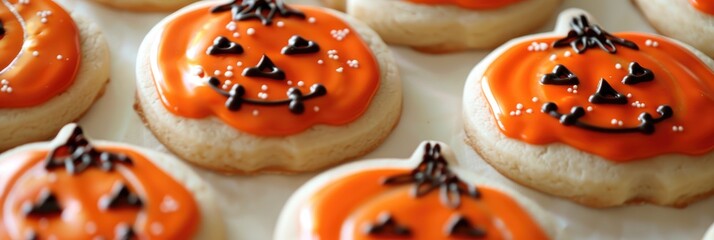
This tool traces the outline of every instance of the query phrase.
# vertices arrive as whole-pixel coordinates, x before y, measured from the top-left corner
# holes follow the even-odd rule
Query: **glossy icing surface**
[[[95,239],[99,237],[106,239],[135,239],[183,239],[195,233],[200,217],[195,201],[189,192],[180,184],[138,153],[131,150],[117,147],[106,147],[97,150],[124,154],[131,160],[132,164],[115,164],[113,170],[107,171],[94,166],[78,173],[73,173],[61,168],[49,170],[46,167],[47,151],[32,151],[19,153],[11,156],[0,163],[0,228],[0,239],[40,239]],[[129,194],[137,196],[140,200],[139,207],[119,202],[116,207],[104,207],[103,201],[110,196],[118,182],[128,186]],[[35,202],[46,191],[52,192],[62,212],[29,214],[25,210],[27,204]],[[127,229],[131,229],[131,233],[126,233]]]
[[[74,81],[78,70],[81,56],[79,34],[77,27],[68,13],[53,1],[45,0],[22,1],[16,0],[1,0],[0,5],[0,18],[4,31],[0,38],[0,100],[0,108],[21,108],[37,106],[47,101],[66,90]]]
[[[294,16],[284,17],[277,14],[268,26],[255,19],[233,21],[230,11],[210,14],[211,6],[203,5],[173,17],[165,27],[151,57],[151,69],[162,102],[168,111],[176,115],[189,118],[201,118],[215,116],[225,123],[241,131],[262,136],[282,136],[299,133],[317,124],[340,125],[349,123],[360,117],[367,109],[380,84],[380,71],[370,49],[348,25],[337,17],[321,9],[299,6],[293,8],[305,14],[304,18]],[[295,35],[319,45],[319,51],[315,52],[289,55],[281,53]],[[246,76],[245,70],[258,65],[266,57],[283,73],[264,77]],[[314,93],[317,85],[324,87],[325,94],[301,98],[304,111],[297,113],[289,100],[298,98],[291,94],[297,88],[303,97]],[[207,54],[207,49],[215,44],[214,40],[221,35],[230,42],[223,42],[225,50],[233,53],[214,55]],[[236,85],[240,85],[242,99],[238,99],[239,109],[227,109],[227,97]],[[223,88],[223,96],[207,83],[212,76],[219,89]],[[271,66],[260,70],[266,72],[275,69]],[[266,104],[271,101],[286,103]],[[235,45],[241,45],[242,53],[238,49]]]
[[[523,1],[524,0],[406,0],[413,3],[426,4],[432,4],[437,5],[450,4],[465,8],[476,10],[485,10],[501,8],[513,4]]]
[[[700,11],[705,13],[707,14],[714,15],[714,1],[710,0],[689,0],[690,4]]]
[[[618,33],[610,37],[629,40],[639,46],[639,50],[628,47],[618,46],[613,54],[597,47],[578,53],[571,47],[554,48],[550,45],[560,39],[555,37],[531,39],[514,45],[495,60],[485,72],[482,83],[484,93],[489,102],[501,132],[510,137],[534,144],[544,144],[563,142],[580,150],[601,156],[612,161],[624,162],[667,154],[679,154],[698,155],[714,150],[714,95],[714,73],[707,65],[685,48],[667,39],[653,35],[638,33]],[[590,100],[601,84],[601,80],[606,81],[616,93],[611,92],[609,97],[623,100],[622,104],[610,104],[594,103]],[[544,75],[554,72],[557,65],[562,65],[569,71],[553,74],[565,79],[567,74],[578,78],[580,83],[559,85],[540,83]],[[627,67],[634,63],[650,71],[654,77],[648,81],[631,84],[624,83],[625,77],[634,73]],[[554,103],[561,118],[553,117],[556,112],[543,109],[547,102]],[[567,116],[575,106],[580,108],[581,118]],[[645,128],[642,117],[644,113],[648,113],[651,120]],[[670,108],[669,117],[662,115],[663,108]],[[585,125],[598,127],[598,131],[584,128]],[[564,120],[574,125],[563,124]]]
[[[298,225],[300,239],[473,239],[547,239],[546,235],[529,215],[515,200],[498,190],[487,187],[473,185],[463,181],[450,169],[439,144],[426,143],[422,145],[425,151],[414,155],[421,157],[421,161],[413,170],[386,166],[349,173],[339,178],[333,178],[306,200],[299,210],[300,221]]]
[[[412,234],[408,239],[505,239],[508,234],[514,239],[547,239],[546,235],[522,208],[510,197],[497,190],[478,186],[481,195],[480,199],[474,199],[467,196],[461,196],[461,205],[454,209],[444,206],[437,191],[418,198],[413,197],[410,186],[386,186],[382,184],[384,178],[398,174],[408,173],[408,170],[398,169],[385,169],[383,170],[373,170],[357,173],[335,181],[314,195],[309,203],[299,213],[310,221],[301,221],[301,239],[341,239],[368,239],[385,239],[363,233],[364,226],[373,222],[386,212],[390,213],[399,225],[410,229]],[[461,215],[486,232],[486,238],[464,238],[449,236],[444,229],[453,215]]]

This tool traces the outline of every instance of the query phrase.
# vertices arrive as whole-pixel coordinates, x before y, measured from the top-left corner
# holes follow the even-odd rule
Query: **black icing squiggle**
[[[652,134],[655,130],[655,124],[659,123],[673,116],[673,112],[672,108],[666,105],[661,105],[657,108],[657,112],[660,114],[660,118],[653,118],[651,114],[644,112],[639,115],[638,120],[640,121],[640,125],[636,127],[612,128],[601,127],[582,122],[580,120],[586,113],[585,108],[578,106],[572,108],[569,114],[563,114],[559,112],[557,104],[549,102],[542,105],[542,112],[550,115],[561,122],[560,123],[566,126],[572,126],[591,131],[606,133],[614,133],[618,134],[625,133],[635,133]]]
[[[64,168],[71,174],[79,174],[91,167],[96,167],[106,171],[112,171],[115,164],[134,165],[130,158],[123,154],[112,153],[108,152],[100,151],[94,148],[84,136],[83,131],[80,127],[76,127],[71,135],[63,145],[57,147],[50,151],[45,161],[45,168],[49,171],[60,168]]]
[[[568,33],[566,37],[555,41],[552,45],[555,48],[571,46],[578,54],[582,54],[589,48],[594,48],[598,47],[603,50],[609,53],[616,53],[617,51],[616,45],[618,45],[636,50],[640,49],[634,42],[621,38],[616,37],[605,31],[597,25],[591,25],[585,15],[581,15],[581,16],[573,18],[570,24],[572,29]]]
[[[228,98],[226,102],[226,106],[229,110],[234,111],[240,110],[243,104],[249,104],[265,106],[274,106],[287,105],[292,113],[297,114],[302,114],[304,111],[304,105],[303,101],[326,95],[327,91],[323,85],[319,84],[315,84],[310,87],[311,91],[308,95],[303,95],[302,91],[295,87],[290,88],[286,93],[288,98],[284,100],[272,100],[274,101],[252,99],[244,97],[245,93],[245,88],[239,84],[234,84],[230,91],[226,91],[221,88],[221,83],[219,79],[212,77],[208,81],[209,86],[220,94]]]
[[[263,25],[271,25],[276,14],[278,14],[283,17],[289,17],[293,16],[304,19],[305,17],[304,13],[289,7],[281,0],[232,0],[230,3],[222,4],[211,9],[211,13],[219,13],[227,11],[231,11],[234,21],[243,21],[253,19],[259,19]]]

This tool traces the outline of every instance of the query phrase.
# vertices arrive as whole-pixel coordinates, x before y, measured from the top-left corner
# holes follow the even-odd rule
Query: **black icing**
[[[219,36],[214,40],[213,45],[208,47],[206,53],[210,55],[215,55],[236,54],[240,54],[244,52],[244,50],[240,44],[234,42],[223,36]]]
[[[296,17],[304,19],[305,17],[304,13],[293,9],[288,6],[281,0],[233,0],[228,3],[221,4],[211,9],[211,13],[223,13],[221,12],[231,11],[234,21],[243,21],[253,19],[257,19],[261,21],[263,25],[271,25],[277,14],[283,17]]]
[[[62,208],[59,203],[55,195],[51,191],[47,190],[41,191],[37,201],[35,202],[27,202],[23,203],[22,207],[22,211],[25,216],[36,217],[43,217],[51,215],[60,215],[62,212]]]
[[[383,184],[388,185],[414,184],[413,193],[415,197],[421,197],[435,190],[439,189],[443,203],[452,208],[459,208],[462,194],[475,198],[480,198],[480,193],[476,187],[465,183],[448,168],[448,164],[441,154],[441,148],[439,144],[434,145],[432,149],[431,144],[426,144],[422,162],[410,173],[390,177],[385,179]]]
[[[132,227],[126,224],[120,224],[116,227],[115,231],[115,235],[116,233],[115,239],[120,240],[133,240],[138,239],[138,237],[136,233]]]
[[[257,65],[258,66],[247,68],[243,71],[243,76],[250,77],[259,77],[272,79],[277,80],[285,80],[286,76],[284,72],[280,68],[276,66],[268,56],[264,54]]]
[[[304,112],[304,101],[326,95],[327,91],[323,85],[319,84],[315,84],[311,86],[311,92],[305,96],[299,88],[293,87],[286,92],[287,99],[281,100],[272,100],[274,101],[245,98],[245,88],[239,84],[234,84],[230,91],[226,91],[221,88],[221,83],[219,79],[212,77],[207,81],[210,87],[220,94],[228,98],[226,102],[226,106],[229,110],[234,111],[240,110],[243,104],[248,104],[266,106],[276,106],[287,105],[292,113],[296,114],[300,114]]]
[[[306,54],[319,52],[320,48],[318,44],[313,41],[307,40],[298,35],[294,35],[289,39],[288,43],[289,44],[282,49],[281,53],[285,55],[289,55]]]
[[[655,130],[655,124],[659,123],[673,116],[673,112],[672,108],[666,105],[661,105],[657,108],[657,112],[660,114],[660,118],[654,118],[648,113],[644,112],[639,115],[638,118],[640,125],[636,127],[631,127],[613,128],[601,127],[582,122],[580,120],[586,113],[585,109],[579,106],[573,107],[569,114],[561,114],[558,110],[558,105],[552,102],[547,102],[542,107],[542,112],[550,115],[560,121],[560,123],[566,126],[572,126],[591,131],[606,133],[635,133],[652,134]]]
[[[376,223],[366,225],[364,229],[365,233],[369,235],[380,237],[409,237],[413,234],[410,229],[404,226],[399,225],[395,218],[391,214],[387,213],[381,213]]]
[[[455,237],[472,238],[470,239],[477,238],[486,238],[486,231],[483,229],[473,225],[467,218],[459,214],[455,214],[449,221],[444,229],[446,230],[448,236]]]
[[[71,174],[79,174],[91,167],[96,167],[106,171],[112,171],[115,164],[134,165],[130,158],[123,154],[100,151],[94,148],[84,136],[83,131],[80,127],[75,127],[71,135],[65,143],[51,150],[45,161],[45,167],[49,172],[58,169],[63,168]]]
[[[540,81],[540,83],[547,85],[579,85],[579,78],[566,67],[563,65],[559,64],[554,67],[551,73],[544,74]]]
[[[623,78],[622,83],[630,85],[638,84],[639,83],[646,82],[654,80],[654,73],[649,69],[642,67],[639,63],[635,62],[631,62],[629,66],[629,73]]]
[[[100,199],[99,206],[105,210],[109,209],[130,208],[142,208],[143,204],[141,198],[136,194],[131,192],[129,188],[122,182],[117,182],[113,187],[110,193],[104,198]]]
[[[618,45],[636,50],[640,49],[634,42],[621,38],[616,37],[605,31],[597,25],[591,25],[585,15],[581,15],[572,19],[570,23],[571,29],[566,37],[555,41],[552,45],[555,48],[571,46],[579,55],[586,52],[588,48],[599,48],[609,53],[616,53],[617,49],[616,45]]]
[[[616,91],[605,79],[601,79],[598,85],[596,92],[589,97],[589,102],[596,104],[627,104],[628,100],[626,96]]]

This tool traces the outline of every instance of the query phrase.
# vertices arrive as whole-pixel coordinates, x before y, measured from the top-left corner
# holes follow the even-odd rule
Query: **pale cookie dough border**
[[[91,0],[114,8],[127,10],[134,11],[174,11],[180,8],[198,0]]]
[[[372,50],[381,70],[381,80],[380,87],[366,112],[358,119],[351,123],[340,126],[317,125],[301,133],[284,137],[262,137],[240,132],[215,117],[209,117],[201,119],[191,119],[177,116],[167,111],[158,96],[149,65],[149,58],[163,27],[171,18],[190,10],[215,4],[215,2],[199,2],[181,10],[165,19],[152,30],[141,45],[137,61],[137,90],[138,100],[135,107],[147,126],[166,147],[180,157],[202,167],[225,173],[253,173],[258,171],[285,172],[313,171],[364,155],[380,145],[391,132],[398,122],[401,115],[402,101],[402,89],[397,66],[386,44],[367,26],[342,13],[333,10],[325,9],[335,15],[340,16],[354,28]]]
[[[44,103],[35,107],[14,109],[0,109],[0,122],[4,123],[0,129],[0,151],[8,149],[25,143],[50,139],[65,124],[79,119],[102,94],[109,79],[109,70],[110,66],[109,49],[106,41],[98,26],[71,12],[80,34],[81,61],[78,72],[74,82],[67,90]]]
[[[637,5],[640,11],[647,19],[657,31],[672,38],[675,38],[694,47],[710,56],[714,56],[714,25],[714,15],[710,15],[699,11],[692,6],[689,1],[677,0],[632,0],[635,5]]]
[[[343,178],[360,172],[381,169],[403,169],[412,170],[421,162],[424,155],[424,146],[428,144],[441,146],[441,154],[448,162],[451,170],[457,174],[464,182],[496,189],[510,196],[521,206],[551,239],[557,239],[561,230],[555,218],[533,201],[521,194],[493,180],[480,177],[473,173],[460,167],[453,152],[449,146],[442,142],[430,141],[423,141],[416,149],[412,156],[407,159],[375,159],[346,164],[326,171],[311,179],[297,190],[287,201],[280,214],[274,233],[274,240],[293,239],[300,234],[299,225],[300,220],[299,210],[312,196],[327,185]]]
[[[174,157],[156,151],[121,143],[97,140],[92,140],[85,132],[85,137],[89,140],[90,144],[95,147],[117,147],[130,149],[142,155],[186,188],[192,195],[200,212],[201,218],[196,235],[193,239],[225,239],[225,235],[224,224],[218,204],[216,203],[214,190],[193,171],[190,167]],[[50,142],[44,142],[28,144],[10,150],[0,155],[0,161],[5,161],[11,156],[21,153],[31,151],[50,151],[54,146],[62,145],[73,131],[76,124],[72,123],[62,128],[55,139]]]
[[[562,0],[528,0],[495,10],[481,11],[470,10],[450,5],[437,5],[416,4],[400,0],[347,0],[347,7],[348,13],[363,21],[377,31],[387,43],[410,46],[421,51],[433,53],[441,53],[472,49],[489,49],[494,48],[512,38],[520,36],[536,29],[550,19],[561,4]]]
[[[611,207],[628,203],[645,202],[661,205],[680,207],[710,195],[714,189],[714,175],[711,170],[714,166],[714,153],[696,157],[680,155],[665,155],[628,163],[615,163],[598,156],[586,153],[564,144],[533,145],[507,137],[501,133],[491,112],[490,107],[482,92],[481,81],[484,72],[490,63],[515,44],[537,38],[552,36],[564,36],[569,29],[568,24],[571,18],[585,13],[594,25],[596,21],[581,9],[569,9],[561,14],[555,32],[522,37],[511,41],[490,54],[472,71],[467,80],[463,99],[465,128],[468,143],[488,162],[499,172],[518,183],[550,194],[566,198],[591,207]],[[682,44],[693,52],[710,67],[714,68],[714,61],[695,49]]]

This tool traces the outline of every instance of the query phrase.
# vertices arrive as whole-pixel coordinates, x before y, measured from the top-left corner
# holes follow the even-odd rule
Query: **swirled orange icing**
[[[714,15],[714,1],[710,0],[689,0],[690,4],[700,11],[705,13],[707,14]]]
[[[571,47],[557,48],[547,47],[559,38],[535,38],[515,44],[494,61],[485,72],[482,83],[484,93],[488,100],[501,132],[510,137],[534,144],[565,143],[578,149],[617,162],[625,162],[668,154],[702,155],[714,150],[714,83],[714,72],[694,54],[680,45],[662,37],[639,33],[619,33],[614,36],[629,40],[640,46],[638,50],[618,46],[616,53],[612,54],[596,48],[577,55]],[[588,109],[581,121],[589,124],[612,129],[637,127],[640,122],[638,118],[641,113],[649,113],[654,117],[658,117],[657,108],[662,105],[670,106],[674,112],[672,117],[654,125],[655,130],[652,134],[634,133],[603,133],[564,125],[551,115],[541,112],[542,105],[547,102],[557,103],[560,112],[567,113],[574,107],[578,106]],[[618,92],[627,96],[628,104],[593,104],[587,99],[596,91],[600,79],[606,80]],[[565,66],[580,79],[580,84],[573,86],[542,85],[539,80],[543,75],[552,71],[557,64]],[[652,81],[629,85],[621,82],[628,73],[628,65],[635,61],[655,74]]]
[[[413,3],[426,4],[430,4],[437,5],[450,4],[465,8],[476,10],[486,10],[502,8],[522,1],[524,0],[406,0]]]
[[[319,190],[300,210],[300,239],[384,239],[377,236],[371,236],[365,233],[365,226],[374,222],[383,213],[389,213],[395,220],[398,225],[411,230],[411,235],[406,239],[464,239],[458,237],[450,236],[446,233],[445,227],[453,215],[461,215],[486,232],[486,237],[477,239],[510,239],[527,239],[531,240],[548,239],[547,235],[541,230],[539,226],[517,202],[502,192],[486,187],[478,187],[481,197],[476,199],[461,195],[461,205],[457,208],[447,208],[442,203],[438,191],[416,198],[412,192],[412,186],[386,186],[382,184],[384,178],[411,172],[403,169],[381,169],[361,172],[330,182],[328,186]]]
[[[134,162],[130,165],[117,164],[112,171],[104,171],[96,167],[92,167],[83,172],[72,175],[64,169],[46,170],[44,162],[49,152],[37,150],[19,153],[11,156],[0,163],[0,230],[0,239],[29,239],[30,233],[38,239],[108,239],[115,239],[119,225],[132,227],[138,239],[187,239],[196,232],[200,216],[195,202],[191,194],[181,185],[138,153],[131,150],[117,147],[98,148],[98,150],[125,154]],[[108,194],[116,182],[124,182],[135,193],[139,195],[143,203],[142,209],[127,208],[113,209],[101,209],[99,201]],[[22,211],[23,203],[35,201],[40,192],[48,189],[55,195],[63,209],[61,215],[44,217],[26,216]]]
[[[81,58],[79,33],[77,27],[68,13],[53,1],[43,0],[22,1],[2,0],[0,4],[0,19],[6,32],[0,37],[0,96],[0,108],[21,108],[37,106],[63,92],[73,83],[78,71]]]
[[[189,118],[203,118],[214,115],[227,124],[241,131],[262,136],[282,136],[299,133],[317,124],[342,125],[354,121],[366,111],[380,84],[380,70],[370,49],[350,26],[338,17],[318,8],[293,6],[305,14],[305,18],[275,16],[272,25],[263,25],[259,20],[233,21],[230,12],[211,14],[210,9],[216,4],[204,4],[172,16],[163,29],[151,55],[151,68],[156,86],[162,102],[168,111],[176,115]],[[226,97],[219,94],[206,83],[209,77],[218,77],[227,92],[233,84],[239,83],[245,90],[245,97],[259,101],[277,101],[287,99],[286,92],[290,87],[297,87],[306,95],[314,84],[321,84],[328,90],[326,95],[304,101],[305,111],[300,114],[292,114],[287,105],[269,106],[243,104],[240,110],[232,111],[226,108]],[[256,66],[264,54],[285,73],[285,80],[241,76],[243,69]],[[310,54],[290,55],[281,54],[281,50],[295,34],[317,43],[320,48],[319,52]],[[242,54],[222,55],[218,56],[208,55],[206,51],[220,35],[240,45],[245,50]]]

